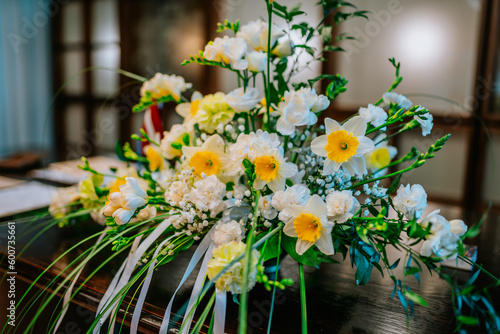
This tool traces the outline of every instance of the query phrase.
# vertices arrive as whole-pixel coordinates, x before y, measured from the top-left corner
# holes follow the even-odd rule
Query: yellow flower
[[[214,249],[212,259],[208,262],[207,271],[207,275],[211,280],[230,263],[240,255],[245,254],[246,246],[243,242],[232,241]],[[216,288],[221,291],[229,291],[235,294],[239,294],[243,292],[242,281],[243,283],[243,269],[244,265],[242,260],[236,263],[215,281]],[[260,253],[254,248],[251,252],[250,270],[247,291],[248,291],[254,286],[256,282],[257,266],[259,262]]]
[[[386,169],[383,169],[388,166],[393,158],[397,155],[397,150],[395,147],[387,145],[387,140],[385,140],[386,135],[384,134],[378,136],[374,138],[374,141],[378,143],[373,151],[366,154],[365,157],[367,168],[373,171],[379,170],[376,174],[376,176],[380,176],[386,173]]]
[[[255,162],[255,169],[256,177],[254,184],[255,189],[262,189],[266,184],[274,192],[284,190],[287,178],[289,178],[297,174],[298,170],[295,164],[286,162],[281,152],[277,149],[273,149],[268,152],[258,145],[254,145],[254,150],[257,155]]]
[[[327,209],[326,205],[318,195],[313,195],[309,200],[305,206],[297,205],[291,205],[286,208],[291,217],[286,224],[283,230],[285,234],[291,237],[297,237],[296,250],[298,255],[304,254],[311,246],[315,245],[323,253],[327,255],[334,254],[334,251],[331,232],[334,224],[327,219]]]
[[[163,158],[159,152],[160,149],[157,146],[153,147],[153,145],[148,145],[148,146],[144,148],[146,157],[147,158],[149,162],[149,166],[151,171],[155,171],[162,168],[164,164]]]
[[[373,151],[374,145],[372,140],[364,136],[366,131],[367,124],[361,117],[357,116],[347,121],[342,127],[338,122],[329,118],[325,118],[326,134],[318,137],[313,140],[311,144],[311,149],[313,153],[326,158],[324,162],[323,175],[333,174],[341,167],[351,175],[364,175],[367,171],[364,156],[367,153]]]
[[[225,146],[222,138],[216,134],[208,138],[201,147],[193,147],[183,146],[182,151],[188,161],[190,166],[194,168],[196,174],[201,177],[203,172],[206,176],[214,175],[218,175],[224,172],[227,164],[227,159],[224,150]]]
[[[389,152],[387,148],[386,147],[382,147],[375,150],[369,154],[369,159],[370,165],[378,169],[386,167],[390,162],[391,160]]]
[[[196,113],[195,120],[198,124],[200,129],[208,133],[214,133],[218,125],[221,124],[225,125],[233,119],[235,112],[226,101],[226,94],[219,92],[214,94],[206,95],[199,103],[198,111]]]

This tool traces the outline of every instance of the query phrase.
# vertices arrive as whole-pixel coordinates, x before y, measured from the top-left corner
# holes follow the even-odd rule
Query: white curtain
[[[54,12],[49,5],[50,0],[0,0],[0,7],[0,157],[23,150],[42,150],[46,152],[52,152],[53,144],[53,124],[52,111],[49,107],[52,96],[50,24]]]

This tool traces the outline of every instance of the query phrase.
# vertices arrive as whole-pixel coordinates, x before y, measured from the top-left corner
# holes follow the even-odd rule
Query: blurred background
[[[140,84],[113,71],[100,69],[85,70],[94,66],[122,69],[149,78],[157,72],[182,75],[202,93],[232,90],[235,86],[235,78],[214,68],[196,65],[180,66],[181,62],[214,38],[217,22],[240,19],[243,24],[258,17],[265,17],[265,1],[237,0],[86,0],[0,0],[0,159],[22,152],[42,153],[46,161],[74,160],[81,156],[112,155],[117,140],[124,142],[141,127],[142,114],[132,114],[131,107],[138,102]],[[500,212],[500,122],[500,0],[351,0],[360,9],[371,10],[370,21],[360,18],[347,21],[336,27],[335,34],[349,33],[358,39],[338,42],[346,51],[328,56],[328,63],[313,65],[301,74],[303,79],[323,73],[341,74],[349,80],[348,91],[337,99],[328,110],[329,116],[343,120],[363,106],[375,102],[390,85],[394,77],[394,69],[387,59],[393,57],[402,63],[401,72],[404,79],[397,92],[406,95],[415,104],[420,104],[432,111],[435,125],[432,135],[423,138],[418,131],[401,136],[393,143],[404,155],[413,145],[423,151],[437,139],[450,132],[452,138],[438,156],[423,167],[406,176],[403,182],[421,183],[427,191],[431,200],[459,206],[464,209],[483,210],[491,200],[494,210]],[[318,23],[322,13],[309,1],[304,1],[303,9],[308,14],[299,19]],[[176,120],[173,104],[164,107],[164,121],[170,123]],[[297,2],[293,0],[280,0],[280,4],[292,6]]]

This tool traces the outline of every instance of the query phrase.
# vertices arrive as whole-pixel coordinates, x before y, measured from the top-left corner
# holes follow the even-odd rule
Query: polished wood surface
[[[416,306],[414,314],[408,322],[398,298],[390,299],[393,285],[391,280],[374,270],[369,285],[355,286],[354,271],[348,259],[340,264],[323,264],[319,270],[309,267],[305,267],[309,329],[309,333],[452,333],[455,327],[450,291],[446,282],[435,275],[431,275],[426,271],[422,272],[420,286],[413,277],[408,279],[411,287],[428,301],[429,308]],[[91,222],[86,222],[77,227],[51,228],[32,243],[16,262],[18,286],[26,288],[42,271],[50,263],[66,250],[83,238],[101,229]],[[193,251],[193,249],[180,254],[178,258],[156,271],[143,313],[141,324],[141,333],[157,333],[165,307],[182,276]],[[97,304],[124,257],[114,259],[82,288],[61,328],[61,332],[84,333],[90,325]],[[295,285],[277,293],[271,333],[300,333],[300,303],[298,287],[298,266],[289,256],[282,260],[279,276],[293,278]],[[494,274],[500,277],[500,218],[491,215],[484,225],[482,233],[475,239],[467,242],[479,246],[478,261]],[[271,302],[271,294],[258,285],[250,294],[248,325],[248,333],[265,333]],[[178,325],[182,319],[174,313],[182,314],[196,276],[192,275],[178,293],[173,307],[172,324]],[[85,247],[79,247],[76,251],[59,262],[39,280],[38,288],[46,286],[55,275],[66,267]],[[228,309],[226,317],[226,333],[236,333],[238,307],[228,294]],[[105,251],[87,266],[79,281],[81,284],[94,267],[113,254]],[[31,239],[33,233],[21,237],[24,224],[17,223],[18,250]],[[35,333],[43,333],[51,313],[42,318]],[[500,294],[497,287],[492,295],[496,308],[500,310]],[[457,271],[457,280],[464,282],[469,278],[470,272]],[[481,275],[476,283],[482,285],[493,283],[487,276]],[[28,315],[17,327],[16,333],[25,332],[21,329],[28,323]],[[1,301],[6,292],[5,281],[0,285]],[[124,310],[119,313],[120,320],[125,318],[125,326],[130,320],[130,314],[123,318]],[[400,256],[394,249],[390,256],[395,260]],[[5,272],[6,262],[3,257],[1,271]],[[472,333],[485,333],[480,329],[468,331]],[[1,253],[5,257],[5,249],[2,243]],[[336,254],[335,259],[342,260],[341,254]],[[51,310],[56,309],[58,303],[53,303]],[[1,310],[5,310],[4,303],[0,301]],[[5,226],[1,226],[0,233],[4,233]]]

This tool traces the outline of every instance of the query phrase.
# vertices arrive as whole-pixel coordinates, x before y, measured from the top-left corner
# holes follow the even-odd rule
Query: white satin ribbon
[[[75,285],[85,266],[84,264],[77,273],[68,289],[67,289],[63,299],[63,308],[56,324],[53,331],[54,334],[56,333],[66,314],[68,309],[71,296]],[[95,247],[102,241],[110,227],[107,226],[102,232],[99,237],[94,246]],[[89,256],[93,254],[94,252],[93,250]]]
[[[183,330],[178,334],[188,334],[191,326],[193,316],[196,309],[195,305],[198,300],[204,283],[207,270],[208,262],[212,257],[212,253],[214,248],[215,248],[215,244],[212,242],[206,252],[196,280],[192,290],[191,296],[189,300],[188,305],[185,312],[183,322],[182,321]]]
[[[141,291],[139,296],[134,310],[132,319],[130,327],[130,334],[136,334],[137,332],[138,326],[143,305],[151,282],[153,274],[154,269],[157,263],[156,258],[161,250],[165,244],[171,240],[175,235],[168,238],[161,243],[157,248],[154,254],[153,258],[155,259],[150,265],[148,269],[146,278],[141,288]]]
[[[115,305],[119,303],[119,300],[112,301],[119,293],[122,288],[128,283],[131,276],[140,259],[148,249],[152,243],[156,241],[161,234],[171,225],[173,220],[178,218],[176,216],[171,216],[166,219],[156,227],[153,231],[139,246],[136,252],[133,253],[131,258],[129,258],[117,285],[110,294],[109,298],[103,302],[104,298],[101,300],[96,317],[105,306],[107,309],[103,314],[98,323],[93,330],[93,334],[99,333],[102,326],[113,310]]]
[[[213,229],[207,233],[207,234],[198,246],[190,261],[186,270],[177,288],[171,298],[169,302],[165,311],[163,319],[159,333],[167,333],[173,302],[176,294],[185,282],[192,272],[203,255],[207,250],[212,242],[211,236]]]
[[[216,289],[215,305],[214,314],[214,334],[224,334],[225,322],[226,309],[227,303],[227,292]]]

